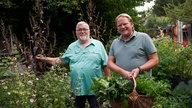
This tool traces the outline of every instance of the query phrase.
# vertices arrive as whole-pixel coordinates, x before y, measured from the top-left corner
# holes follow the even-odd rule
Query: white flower
[[[54,69],[54,66],[51,66],[51,69]]]
[[[12,93],[8,92],[8,96],[9,95]]]
[[[9,87],[5,86],[2,88],[6,89]]]
[[[34,97],[37,95],[35,94],[31,95]]]
[[[31,66],[26,67],[29,69],[30,69],[33,67]]]
[[[16,103],[17,105],[19,102],[19,100],[17,100]]]
[[[30,84],[34,84],[33,83],[31,80],[27,82]]]

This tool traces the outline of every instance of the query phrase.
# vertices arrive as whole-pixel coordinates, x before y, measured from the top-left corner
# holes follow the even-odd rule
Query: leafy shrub
[[[191,107],[192,103],[191,105],[192,101],[192,91],[191,93],[192,85],[192,80],[189,80],[187,84],[183,82],[180,82],[169,95],[156,98],[155,107],[153,108],[191,108],[192,106]]]
[[[181,107],[186,107],[191,108],[192,106],[192,80],[189,80],[187,83],[183,82],[183,81],[178,84],[174,89],[172,93],[173,96],[176,97],[176,98],[180,104]]]
[[[15,108],[60,108],[62,107],[73,108],[73,97],[71,96],[69,82],[69,75],[66,73],[64,73],[64,69],[57,67],[52,69],[48,72],[45,72],[44,75],[40,76],[36,76],[34,72],[28,71],[23,73],[17,72],[11,72],[14,73],[9,79],[5,79],[1,80],[0,89],[0,107]]]
[[[160,80],[164,80],[175,85],[176,85],[180,82],[176,82],[174,81],[178,81],[192,78],[192,50],[191,45],[184,47],[181,44],[177,43],[173,43],[172,39],[168,37],[165,37],[161,38],[157,41],[154,42],[157,48],[158,52],[159,59],[160,61],[158,65],[153,69],[153,76]],[[177,78],[177,80],[173,80],[176,78]],[[178,48],[175,48],[176,47]]]

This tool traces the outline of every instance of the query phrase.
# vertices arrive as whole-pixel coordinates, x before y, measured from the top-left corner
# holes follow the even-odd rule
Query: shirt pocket
[[[73,52],[69,58],[70,58],[70,63],[75,64],[79,59],[80,54],[81,56],[81,51],[79,50],[77,50]]]
[[[101,58],[99,50],[89,50],[88,53],[88,55],[90,59],[91,60],[97,63],[100,63]]]

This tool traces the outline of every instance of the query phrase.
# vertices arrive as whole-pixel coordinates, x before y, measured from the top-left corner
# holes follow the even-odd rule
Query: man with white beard
[[[63,57],[54,57],[56,58],[50,57],[46,57],[39,53],[36,57],[37,60],[45,62],[53,65],[60,64],[69,64],[70,68],[71,86],[72,93],[74,94],[75,98],[75,102],[74,104],[75,108],[85,108],[85,103],[87,99],[91,108],[101,108],[101,107],[93,91],[90,90],[90,86],[91,87],[93,83],[92,78],[95,77],[99,78],[103,76],[102,70],[103,71],[104,71],[107,76],[110,76],[110,71],[107,66],[108,56],[104,47],[102,43],[101,42],[90,37],[90,30],[89,26],[86,22],[82,21],[81,21],[77,23],[76,28],[76,36],[79,39],[69,45],[66,51],[62,56]]]

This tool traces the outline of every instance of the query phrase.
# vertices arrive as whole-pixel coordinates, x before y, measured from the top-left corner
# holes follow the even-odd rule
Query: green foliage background
[[[30,69],[23,73],[19,72],[20,64],[15,63],[16,58],[12,57],[5,58],[1,56],[2,64],[6,67],[0,68],[0,74],[1,78],[0,87],[0,107],[29,108],[48,108],[73,107],[73,98],[70,93],[69,82],[69,75],[66,68],[56,67],[45,73],[40,76],[36,76]],[[149,93],[149,95],[162,94],[162,96],[158,95],[156,96],[156,100],[154,104],[155,108],[190,108],[192,104],[191,82],[192,76],[192,52],[191,44],[187,47],[183,47],[180,43],[176,43],[177,48],[175,48],[171,38],[161,38],[154,42],[157,48],[160,61],[159,65],[153,69],[153,78],[146,81],[138,81],[138,89],[140,93]],[[55,32],[57,36],[57,44],[59,49],[56,53],[62,52],[74,39],[73,35],[76,23],[80,20],[88,20],[87,11],[88,0],[82,0],[78,1],[72,0],[46,0],[44,6],[43,17],[45,21],[51,18],[50,28],[50,32]],[[121,0],[93,0],[96,6],[96,11],[104,21],[106,21],[107,28],[106,30],[108,34],[101,34],[110,37],[105,40],[107,44],[107,48],[109,48],[111,40],[118,35],[116,31],[114,19],[120,13],[125,12],[131,15],[134,19],[136,30],[142,29],[145,30],[140,24],[141,18],[137,16],[138,14],[134,7],[136,6],[143,5],[145,0],[131,0],[127,1]],[[29,12],[34,12],[35,0],[23,0],[19,1],[3,0],[0,3],[0,18],[5,21],[5,24],[10,26],[14,34],[24,43],[27,38],[25,29],[30,26],[29,21]],[[156,0],[152,15],[153,14],[155,16],[148,17],[149,21],[147,29],[152,27],[163,26],[163,27],[167,25],[169,20],[173,22],[178,18],[185,23],[191,23],[191,0],[165,0],[164,2],[161,0]],[[118,80],[107,79],[107,81],[115,81],[108,85],[114,85],[108,89],[106,85],[102,87],[109,91],[113,91],[114,95],[112,96],[119,96],[117,95],[125,96],[129,91],[128,87],[124,86],[129,82],[119,77]],[[118,94],[119,89],[115,89],[116,83],[127,88],[122,88],[120,89],[127,92],[124,94]],[[10,71],[8,66],[14,67],[14,70]],[[143,85],[148,85],[151,89],[150,89]],[[162,90],[163,89],[157,87],[167,88]],[[170,84],[172,88],[168,88]],[[107,84],[105,80],[104,84]],[[103,99],[110,98],[107,97]]]

